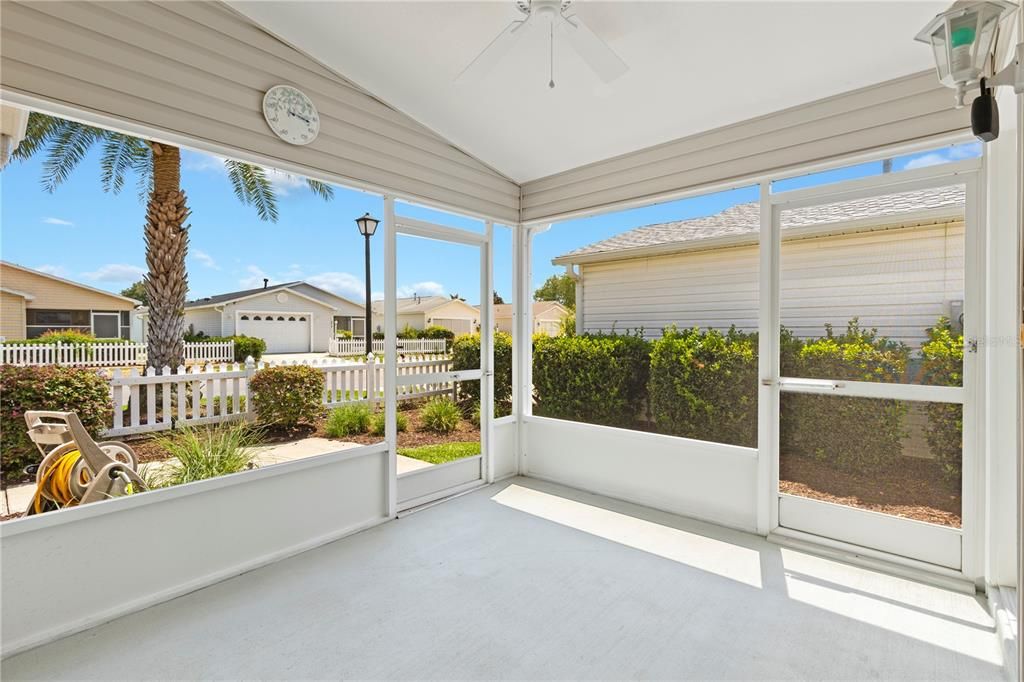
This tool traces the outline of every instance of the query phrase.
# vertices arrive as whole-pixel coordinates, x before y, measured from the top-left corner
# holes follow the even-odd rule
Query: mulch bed
[[[961,526],[961,499],[959,487],[945,480],[938,465],[933,460],[902,456],[896,466],[868,474],[839,471],[822,462],[803,457],[783,456],[780,463],[780,492],[957,528]]]

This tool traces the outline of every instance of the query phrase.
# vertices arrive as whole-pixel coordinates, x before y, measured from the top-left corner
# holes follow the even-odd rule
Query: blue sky
[[[359,302],[363,299],[363,242],[352,221],[366,211],[381,218],[383,202],[377,195],[337,187],[333,201],[326,202],[311,194],[299,178],[275,172],[271,175],[279,196],[279,222],[261,222],[253,208],[241,205],[235,198],[220,158],[184,149],[182,181],[192,213],[188,265],[191,298],[260,286],[265,276],[273,283],[301,278]],[[145,269],[142,227],[144,208],[132,184],[118,195],[103,193],[99,178],[97,152],[92,152],[69,179],[51,195],[41,188],[41,158],[12,163],[0,173],[0,256],[9,261],[116,292],[140,278]],[[559,223],[535,240],[534,286],[563,269],[550,265],[553,257],[637,226],[712,214],[736,203],[757,200],[756,186]],[[398,247],[398,282],[400,295],[458,293],[472,303],[478,303],[479,277],[475,255],[464,247],[404,237]],[[506,301],[511,301],[511,237],[508,229],[496,228],[495,286]],[[897,159],[895,169],[919,167],[980,154],[980,145],[973,143]],[[879,173],[881,163],[872,163],[777,183],[780,190]],[[399,204],[399,213],[465,229],[482,230],[480,222],[424,208]],[[371,268],[375,297],[383,290],[383,234],[372,239]]]

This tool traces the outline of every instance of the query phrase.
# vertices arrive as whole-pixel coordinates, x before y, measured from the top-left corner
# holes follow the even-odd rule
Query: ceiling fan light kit
[[[514,5],[526,18],[513,21],[487,45],[484,49],[456,78],[456,82],[462,83],[479,81],[489,73],[522,39],[527,32],[543,30],[549,40],[549,87],[554,89],[554,45],[557,37],[564,37],[567,43],[595,73],[602,82],[608,83],[628,72],[628,67],[622,59],[575,14],[566,14],[572,4],[571,0],[518,0]]]

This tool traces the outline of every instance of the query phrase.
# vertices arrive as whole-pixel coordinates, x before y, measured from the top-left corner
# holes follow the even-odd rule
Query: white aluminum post
[[[760,290],[758,362],[758,458],[757,481],[757,532],[765,536],[777,526],[778,468],[777,464],[779,444],[778,426],[779,420],[779,353],[778,342],[780,330],[778,291],[778,281],[780,250],[778,230],[773,215],[770,181],[760,182],[760,244],[759,278]]]
[[[526,228],[519,224],[512,226],[512,320],[511,324],[512,346],[512,414],[515,420],[514,455],[514,473],[519,474],[522,455],[523,432],[522,371],[522,355],[520,350],[523,345],[520,320],[524,302],[521,283],[524,279],[522,270],[523,262],[521,245]]]
[[[378,400],[376,396],[377,391],[376,378],[375,355],[371,352],[366,355],[364,364],[366,373],[367,397],[368,405],[371,411],[375,411]],[[331,400],[335,399],[333,395]]]
[[[385,313],[384,350],[385,376],[384,386],[385,398],[385,439],[388,448],[387,459],[387,514],[390,519],[397,516],[397,400],[396,392],[397,376],[397,265],[396,259],[397,239],[394,198],[390,196],[384,196],[384,218],[385,238],[384,243],[385,297],[383,303]]]
[[[480,308],[481,314],[480,323],[481,327],[480,362],[482,373],[480,381],[481,448],[486,466],[485,477],[486,482],[491,483],[495,478],[495,468],[492,448],[493,442],[493,414],[494,406],[493,393],[494,377],[493,344],[494,331],[493,324],[493,257],[492,253],[493,237],[493,223],[488,220],[485,224],[486,243],[481,246],[481,303]]]

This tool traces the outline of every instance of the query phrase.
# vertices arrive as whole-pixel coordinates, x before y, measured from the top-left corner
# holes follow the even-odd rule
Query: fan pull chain
[[[550,25],[550,73],[549,88],[553,89],[555,85],[553,78],[553,59],[554,41],[553,37],[554,23],[553,21]]]

